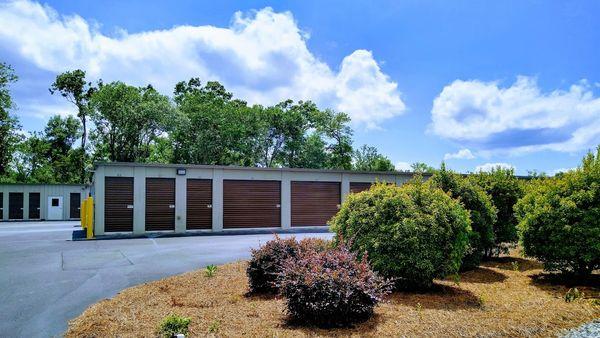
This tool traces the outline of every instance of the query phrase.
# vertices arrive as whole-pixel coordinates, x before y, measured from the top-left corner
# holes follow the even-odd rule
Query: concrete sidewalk
[[[77,316],[90,305],[102,299],[112,297],[121,290],[131,286],[200,268],[210,264],[221,264],[249,258],[250,249],[270,240],[274,235],[268,234],[225,236],[207,236],[86,241],[71,241],[72,230],[77,229],[78,222],[10,222],[0,224],[0,312],[2,316],[0,323],[0,337],[45,337],[59,335],[66,329],[68,320]],[[332,234],[324,233],[293,235],[299,238],[310,237],[332,238]],[[282,233],[282,237],[293,236]]]

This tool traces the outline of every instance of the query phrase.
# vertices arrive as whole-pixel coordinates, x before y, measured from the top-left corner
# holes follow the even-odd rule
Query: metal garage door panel
[[[212,229],[212,180],[208,179],[187,179],[187,197],[186,226],[187,229]]]
[[[341,186],[339,182],[316,182],[294,181],[291,184],[291,198],[292,204],[291,208],[292,218],[292,226],[324,226],[338,212],[341,199]]]
[[[79,219],[81,215],[80,216],[81,198],[81,194],[79,193],[70,193],[70,218],[73,219]]]
[[[133,192],[134,180],[132,177],[105,177],[105,232],[133,232],[133,214],[134,196]]]
[[[223,180],[223,222],[224,228],[247,228],[270,227],[281,227],[281,185],[280,181],[252,180]]]
[[[372,184],[371,182],[350,182],[350,192],[352,193],[356,193],[361,192],[367,190],[369,190]]]
[[[9,219],[23,219],[23,193],[9,193]]]
[[[175,230],[175,179],[171,178],[146,178],[146,197],[145,220],[145,225],[146,231],[164,231]]]
[[[29,193],[29,219],[40,219],[40,193]]]

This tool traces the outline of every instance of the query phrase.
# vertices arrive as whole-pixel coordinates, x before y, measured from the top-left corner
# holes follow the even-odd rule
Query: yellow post
[[[86,224],[87,236],[85,236],[89,239],[93,238],[94,234],[93,233],[93,221],[94,209],[93,198],[89,197],[87,200],[88,205],[86,207],[86,219],[87,219]]]
[[[84,199],[81,204],[80,213],[80,218],[81,226],[82,228],[86,228],[86,210],[87,202],[86,204],[87,199]]]

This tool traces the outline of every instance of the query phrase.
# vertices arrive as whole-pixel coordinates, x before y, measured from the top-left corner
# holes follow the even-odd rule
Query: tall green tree
[[[81,162],[85,164],[86,160],[87,120],[90,111],[89,102],[93,94],[96,90],[96,87],[86,80],[86,73],[82,70],[78,69],[73,71],[69,71],[59,74],[49,89],[52,94],[58,93],[77,107],[77,115],[81,121],[82,127],[81,139],[82,155]],[[80,171],[80,179],[83,184],[85,180],[86,175],[85,170],[85,165],[82,165]]]
[[[94,156],[96,160],[104,160],[122,162],[148,162],[154,143],[165,131],[165,125],[169,116],[172,115],[173,108],[168,97],[162,95],[150,86],[144,87],[133,87],[120,82],[114,82],[107,84],[102,84],[90,99],[91,117],[95,127],[91,137],[95,151]]]
[[[9,173],[9,167],[16,146],[22,137],[17,133],[20,128],[17,118],[11,115],[10,112],[15,106],[10,93],[10,85],[18,79],[12,67],[5,63],[0,63],[0,179],[6,180]]]
[[[416,162],[410,165],[413,172],[418,173],[433,173],[435,172],[435,168],[426,164],[427,163],[420,162]]]
[[[394,171],[395,168],[392,162],[386,157],[378,152],[376,148],[371,146],[363,145],[362,147],[354,151],[353,158],[353,166],[355,170],[364,171]]]
[[[318,127],[331,142],[326,148],[328,152],[328,163],[327,168],[334,169],[343,169],[348,170],[352,169],[352,155],[353,151],[352,144],[352,130],[349,125],[350,121],[350,117],[344,113],[337,113],[328,109],[324,111],[323,118],[320,122],[321,123]]]

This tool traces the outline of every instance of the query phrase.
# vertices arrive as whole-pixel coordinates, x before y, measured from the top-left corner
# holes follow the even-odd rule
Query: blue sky
[[[121,80],[138,86],[150,82],[168,95],[176,81],[198,76],[204,81],[218,79],[237,96],[254,103],[270,104],[288,97],[315,100],[321,107],[347,111],[353,119],[355,145],[372,144],[401,167],[418,160],[437,167],[445,157],[450,168],[465,172],[492,163],[512,164],[521,175],[533,170],[549,172],[576,167],[584,153],[600,143],[600,1],[371,1],[367,2],[335,1],[268,2],[260,1],[167,2],[139,1],[43,1],[0,2],[0,60],[12,63],[21,79],[13,89],[22,125],[29,131],[40,130],[53,113],[67,114],[73,111],[61,98],[51,96],[47,89],[56,74],[66,69],[85,68],[92,79]]]

